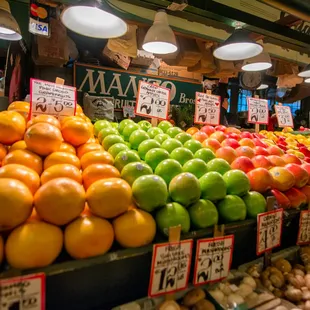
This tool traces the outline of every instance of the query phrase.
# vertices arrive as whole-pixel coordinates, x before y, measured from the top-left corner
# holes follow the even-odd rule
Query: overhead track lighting
[[[302,71],[298,73],[298,76],[301,77],[306,78],[310,77],[310,64],[308,64]]]
[[[257,89],[257,90],[261,90],[269,88],[269,85],[265,84],[261,84]]]
[[[99,1],[90,1],[86,4],[75,5],[67,8],[63,11],[60,18],[62,22],[66,27],[72,31],[84,36],[95,38],[104,39],[111,38],[115,38],[119,37],[123,35],[127,32],[127,25],[122,19],[115,15],[107,11],[100,8],[101,5]]]
[[[242,67],[242,70],[247,71],[261,71],[269,69],[272,65],[270,57],[268,53],[264,52],[254,57],[244,60]]]
[[[15,41],[21,40],[22,38],[20,29],[18,24],[14,17],[13,17],[11,13],[10,8],[8,1],[4,0],[0,0],[0,39]]]
[[[178,48],[177,49],[176,39],[173,31],[169,25],[167,15],[164,10],[159,10],[155,16],[153,25],[149,29],[146,35],[142,46],[145,51],[155,54],[168,54],[176,52]]]

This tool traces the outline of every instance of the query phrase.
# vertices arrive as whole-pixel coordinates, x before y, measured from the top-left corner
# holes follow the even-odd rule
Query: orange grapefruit
[[[81,164],[83,170],[87,167],[92,164],[107,164],[112,165],[114,164],[114,160],[112,156],[106,151],[92,151],[83,155],[80,160]]]
[[[19,112],[11,111],[3,111],[1,112],[0,113],[0,143],[7,145],[10,145],[22,139],[24,135],[26,128],[26,122],[23,116],[18,113]]]
[[[77,156],[70,153],[64,152],[53,152],[45,158],[44,163],[44,170],[54,165],[61,164],[70,164],[77,167],[79,170],[80,168],[80,161],[78,157]]]
[[[62,142],[58,151],[62,152],[66,152],[71,153],[75,155],[76,155],[76,151],[74,147],[71,145],[65,142]]]
[[[7,154],[7,148],[2,144],[0,144],[0,167],[2,162],[2,161]]]
[[[44,114],[40,115],[39,115],[31,119],[27,124],[27,128],[28,128],[33,125],[37,123],[48,123],[60,129],[60,124],[58,120],[53,116]]]
[[[9,152],[11,152],[15,150],[26,150],[27,148],[27,146],[24,140],[21,140],[16,142],[9,148]]]
[[[82,145],[77,148],[77,156],[80,158],[85,154],[92,151],[99,151],[103,150],[103,148],[100,144],[92,142],[93,143],[86,143]]]
[[[62,134],[65,141],[75,146],[76,147],[81,145],[85,143],[91,138],[92,134],[89,124],[82,120],[68,120],[63,124],[62,129]]]
[[[81,184],[82,184],[82,176],[80,171],[77,167],[70,164],[58,164],[51,166],[45,170],[43,172],[41,176],[41,181],[42,185],[53,179],[60,178],[69,178]]]

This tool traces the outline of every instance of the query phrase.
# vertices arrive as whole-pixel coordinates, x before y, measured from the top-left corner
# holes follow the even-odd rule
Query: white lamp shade
[[[242,67],[242,70],[247,71],[260,71],[269,69],[272,65],[270,57],[268,53],[263,52],[263,53],[260,54],[254,57],[244,60]]]
[[[298,74],[299,77],[308,78],[310,78],[310,64],[308,65],[300,72]]]
[[[305,79],[305,83],[310,83],[310,78],[306,78],[308,79]]]
[[[265,84],[261,84],[257,89],[257,90],[261,90],[269,88],[269,85]]]
[[[167,15],[165,11],[158,11],[155,16],[154,23],[149,29],[144,39],[143,46],[142,46],[145,51],[156,54],[168,54],[176,52],[177,48],[176,39],[174,34],[168,23]]]
[[[61,15],[61,21],[66,27],[72,31],[84,36],[103,39],[110,38],[115,38],[119,37],[123,35],[127,32],[127,24],[120,18],[112,14],[100,9],[96,7],[86,6],[82,6],[78,5],[69,7],[64,10]]]
[[[8,2],[5,0],[0,0],[0,39],[15,41],[20,40],[22,39],[21,32],[18,24],[14,17],[12,16]]]

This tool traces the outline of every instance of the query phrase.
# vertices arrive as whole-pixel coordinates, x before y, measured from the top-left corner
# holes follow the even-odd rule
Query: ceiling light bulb
[[[223,43],[219,47],[215,49],[213,53],[214,57],[222,60],[233,61],[242,60],[257,56],[263,51],[263,47],[259,44],[249,38],[248,34],[242,29],[237,28],[231,36]]]
[[[261,71],[269,69],[272,65],[270,57],[268,53],[264,52],[254,57],[244,60],[242,67],[242,70],[247,71]]]
[[[269,88],[269,85],[265,84],[261,84],[257,89],[257,90],[261,90]]]
[[[298,74],[299,77],[307,78],[310,77],[310,64],[308,65],[300,72]]]
[[[165,11],[161,10],[156,13],[153,25],[149,29],[146,35],[142,46],[145,51],[156,54],[168,54],[176,52],[178,48],[177,49],[176,39],[174,33],[169,25],[167,15]]]

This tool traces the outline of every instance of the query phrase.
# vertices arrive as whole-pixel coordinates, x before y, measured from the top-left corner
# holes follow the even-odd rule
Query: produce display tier
[[[21,272],[17,270],[10,270],[0,274],[0,278],[7,278],[26,274],[42,272],[46,273],[46,310],[56,309],[60,310],[64,309],[85,310],[109,310],[115,306],[123,304],[146,296],[148,289],[150,271],[152,254],[152,245],[134,249],[123,249],[90,259],[63,262],[54,264],[44,268]],[[246,220],[241,222],[229,224],[225,226],[225,235],[234,234],[235,238],[232,268],[236,268],[240,265],[253,260],[257,258],[256,253],[256,220]],[[295,245],[299,226],[299,211],[295,210],[284,211],[282,243],[278,250]],[[208,229],[191,232],[182,236],[182,239],[193,239],[195,240],[213,236],[213,229]],[[156,240],[156,242],[163,242],[166,240]],[[195,242],[193,252],[195,255]]]

